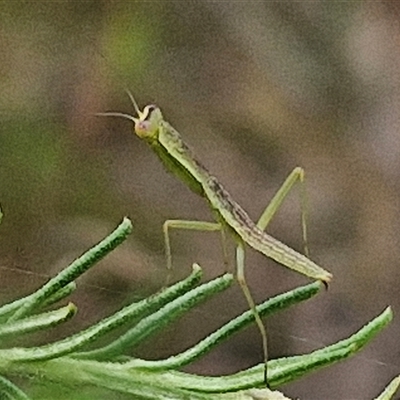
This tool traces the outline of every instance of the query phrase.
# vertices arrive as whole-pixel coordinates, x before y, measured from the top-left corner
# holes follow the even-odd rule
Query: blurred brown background
[[[399,244],[400,98],[400,3],[387,1],[310,2],[296,1],[129,1],[42,2],[4,1],[0,3],[0,202],[5,215],[0,231],[0,298],[4,301],[29,292],[112,230],[126,214],[134,221],[134,232],[127,242],[87,275],[74,298],[81,310],[76,321],[55,332],[57,337],[89,324],[131,300],[157,291],[166,278],[161,225],[167,218],[211,219],[206,203],[168,173],[144,143],[132,135],[132,124],[121,119],[93,117],[93,113],[111,110],[133,113],[125,88],[132,90],[141,106],[155,101],[204,163],[210,169],[255,220],[293,167],[302,166],[307,173],[309,245],[313,259],[335,274],[329,292],[269,320],[270,352],[275,357],[308,351],[351,334],[390,304],[395,312],[395,321],[368,349],[352,359],[282,388],[288,396],[305,399],[372,399],[400,370],[399,318],[400,250]],[[141,348],[138,356],[157,358],[181,351],[247,307],[240,290],[236,287],[198,309],[167,332]],[[204,266],[206,279],[224,272],[218,234],[179,231],[172,235],[176,279],[187,275],[194,261]],[[255,327],[242,333],[187,370],[208,375],[233,372],[261,361],[260,337]],[[260,300],[307,282],[302,277],[249,250],[247,274],[255,299]],[[303,249],[298,191],[294,190],[267,231],[298,250]]]

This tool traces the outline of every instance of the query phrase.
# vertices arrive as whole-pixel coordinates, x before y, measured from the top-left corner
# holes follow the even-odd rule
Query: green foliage
[[[61,272],[32,294],[0,307],[0,337],[4,340],[0,354],[0,397],[15,400],[30,399],[25,393],[9,380],[24,378],[36,389],[47,382],[55,388],[57,397],[72,399],[99,398],[98,388],[112,392],[114,398],[170,399],[288,399],[279,392],[266,389],[263,379],[263,363],[228,376],[212,377],[194,375],[179,371],[182,367],[195,361],[237,332],[253,323],[255,318],[251,310],[243,313],[184,352],[166,359],[152,361],[126,356],[127,351],[136,347],[150,336],[161,332],[170,324],[201,302],[228,288],[235,280],[230,273],[199,285],[202,274],[201,268],[195,264],[189,277],[143,300],[127,305],[112,315],[83,330],[56,342],[34,347],[13,347],[4,345],[6,339],[11,336],[18,337],[31,332],[48,329],[73,317],[77,307],[71,303],[54,311],[43,311],[49,306],[68,296],[75,288],[75,280],[126,239],[132,229],[131,221],[125,219],[112,233],[77,259]],[[272,389],[351,356],[364,346],[392,320],[392,311],[388,308],[350,337],[338,342],[307,354],[269,360],[268,365],[268,381]],[[256,307],[260,315],[267,316],[310,298],[318,293],[323,287],[318,281],[269,299]],[[111,331],[126,326],[126,331],[117,338],[104,346],[89,350],[85,350],[89,344],[92,348],[98,339]],[[377,399],[386,400],[391,399],[400,383],[397,377]],[[46,398],[46,394],[42,391],[40,398]],[[77,387],[81,390],[70,390]]]

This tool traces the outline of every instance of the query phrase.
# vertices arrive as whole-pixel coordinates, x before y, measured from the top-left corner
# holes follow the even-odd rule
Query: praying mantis
[[[168,271],[172,268],[171,246],[168,231],[172,228],[211,231],[221,231],[224,243],[225,233],[231,233],[236,245],[236,278],[253,313],[256,323],[261,334],[264,359],[264,380],[268,387],[267,366],[268,354],[266,329],[257,311],[256,306],[246,281],[245,274],[245,244],[286,267],[315,280],[320,280],[326,285],[332,277],[331,273],[320,267],[306,256],[298,252],[269,235],[264,231],[276,211],[296,181],[304,181],[304,171],[298,167],[294,169],[262,214],[258,222],[254,223],[245,211],[232,197],[219,182],[195,157],[178,132],[164,118],[160,108],[154,105],[148,105],[141,111],[131,93],[127,92],[138,117],[116,112],[99,113],[100,116],[113,116],[126,118],[134,123],[134,133],[148,144],[160,159],[166,168],[185,183],[190,189],[207,200],[216,222],[168,220],[164,223],[163,228]]]

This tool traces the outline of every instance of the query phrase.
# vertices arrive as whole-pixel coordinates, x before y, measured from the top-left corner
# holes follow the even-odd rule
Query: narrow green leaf
[[[21,318],[28,314],[66,285],[73,281],[85,272],[97,262],[123,242],[131,232],[132,228],[132,224],[128,218],[124,218],[121,224],[108,236],[73,262],[73,263],[63,270],[32,295],[28,297],[29,300],[24,302],[22,306],[9,318],[9,323]]]
[[[400,385],[400,376],[397,376],[397,377],[393,379],[385,389],[379,396],[374,399],[376,400],[391,400],[396,393]]]
[[[1,376],[0,377],[0,398],[6,400],[30,400],[30,399],[27,395],[11,382],[5,378]]]
[[[305,355],[284,358],[271,360],[268,363],[268,381],[271,387],[274,388],[299,378],[314,371],[342,360],[351,356],[357,352],[378,334],[391,320],[393,315],[389,306],[387,309],[357,332],[348,338],[334,344]],[[180,372],[159,372],[159,378],[164,380],[167,384],[168,380],[179,387],[196,391],[214,392],[217,393],[241,390],[251,388],[263,387],[264,383],[263,374],[264,364],[259,365],[232,375],[221,377],[201,377]]]
[[[188,278],[157,294],[139,302],[131,304],[118,312],[83,331],[57,342],[42,346],[30,348],[16,348],[0,350],[0,358],[11,361],[33,361],[44,360],[59,357],[73,352],[86,345],[91,343],[98,338],[116,328],[121,326],[154,310],[186,292],[194,285],[198,283],[201,277],[202,273],[201,269],[198,265],[194,265],[192,274]]]
[[[230,274],[225,274],[224,276],[217,278],[198,287],[170,302],[162,308],[146,318],[142,319],[138,324],[123,335],[120,336],[117,340],[102,348],[81,354],[77,354],[76,357],[83,358],[93,358],[97,360],[107,359],[111,359],[116,356],[121,354],[125,349],[133,347],[147,338],[151,335],[161,330],[201,302],[213,295],[226,289],[233,281],[233,276]]]
[[[76,288],[76,282],[71,282],[63,287],[51,296],[44,301],[40,306],[41,309],[45,307],[53,304],[57,302],[70,295]],[[6,319],[26,302],[29,302],[35,296],[34,292],[33,294],[4,305],[0,309],[0,321]]]
[[[148,361],[149,360],[134,359],[129,364],[134,367],[147,368],[154,370],[161,369],[176,369],[185,366],[206,354],[219,344],[229,337],[253,323],[254,323],[254,316],[253,311],[249,310],[232,320],[216,331],[212,333],[196,345],[181,353],[175,356],[172,356],[164,360]],[[324,285],[320,282],[314,282],[312,283],[277,296],[264,302],[256,307],[260,316],[268,316],[300,302],[308,299],[317,294]]]
[[[68,305],[57,310],[43,313],[19,320],[13,323],[3,324],[0,325],[0,338],[8,337],[14,335],[18,337],[26,333],[30,333],[55,326],[66,321],[74,316],[77,310],[76,306],[70,302]]]

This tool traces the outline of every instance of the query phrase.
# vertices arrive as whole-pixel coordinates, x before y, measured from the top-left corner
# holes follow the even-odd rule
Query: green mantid
[[[332,277],[330,273],[302,254],[269,235],[264,231],[273,216],[296,181],[304,182],[304,172],[302,168],[298,167],[293,170],[264,211],[257,223],[254,223],[245,211],[232,197],[220,183],[195,157],[178,132],[164,118],[160,108],[154,105],[148,105],[141,111],[132,95],[128,93],[138,117],[116,112],[100,113],[96,115],[121,117],[131,120],[134,124],[134,132],[139,138],[144,140],[158,156],[166,168],[185,183],[190,189],[207,200],[216,222],[173,220],[167,220],[163,227],[168,271],[172,269],[172,262],[169,229],[173,228],[209,231],[221,231],[224,243],[226,233],[230,233],[236,243],[236,277],[251,310],[261,334],[265,367],[265,381],[268,386],[267,371],[267,363],[268,357],[266,329],[257,311],[256,306],[245,279],[245,244],[282,265],[315,280],[320,280],[327,285]],[[303,234],[305,235],[305,221],[303,213]],[[223,249],[226,256],[225,244]]]

